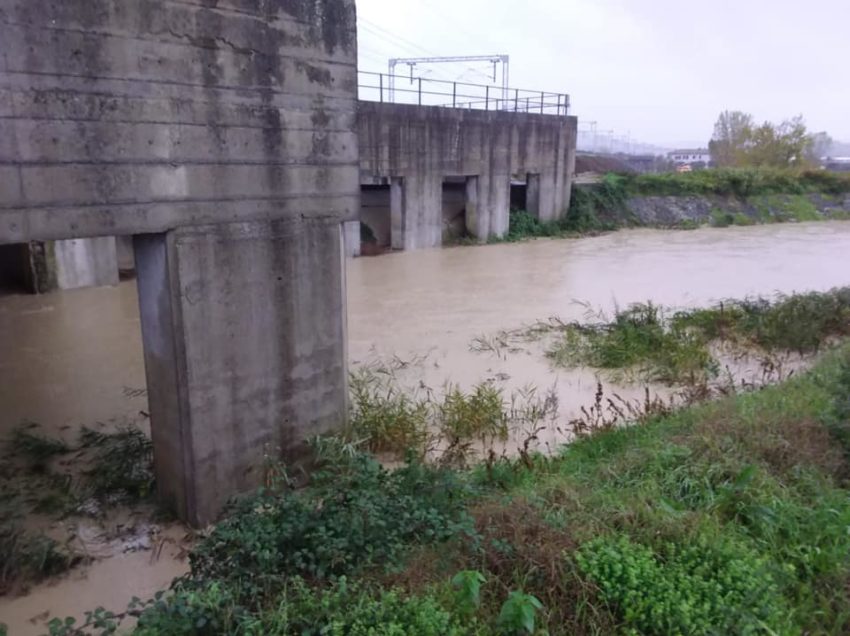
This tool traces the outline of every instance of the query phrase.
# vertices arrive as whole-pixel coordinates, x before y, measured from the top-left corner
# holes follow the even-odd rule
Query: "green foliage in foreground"
[[[828,291],[778,296],[774,299],[758,298],[725,301],[709,308],[673,312],[649,303],[637,304],[616,312],[613,320],[586,324],[576,322],[551,326],[561,334],[547,353],[556,365],[568,367],[579,365],[612,370],[635,370],[646,379],[669,383],[692,382],[716,375],[719,365],[709,352],[709,345],[716,340],[731,343],[745,350],[767,352],[789,351],[805,354],[819,351],[831,338],[850,336],[850,287]]]
[[[632,427],[592,434],[563,449],[557,457],[485,465],[467,473],[430,468],[416,464],[388,473],[350,448],[334,446],[337,457],[313,485],[299,492],[267,493],[239,507],[199,545],[192,558],[192,574],[159,599],[134,607],[141,612],[137,634],[534,634],[846,634],[850,629],[850,493],[847,489],[850,376],[850,347],[827,353],[813,370],[783,384],[682,410]],[[99,628],[54,625],[56,634],[111,633],[102,613]]]
[[[619,608],[625,620],[637,633],[654,634],[755,633],[781,629],[780,621],[787,613],[785,602],[770,570],[770,561],[743,547],[729,543],[709,544],[705,542],[687,545],[672,542],[663,546],[659,555],[648,547],[634,543],[626,537],[609,536],[592,541],[584,545],[577,555],[577,561],[582,571],[599,586],[603,600]]]
[[[440,542],[470,529],[466,512],[467,487],[455,472],[431,467],[415,462],[391,472],[367,455],[355,451],[348,453],[343,445],[334,443],[319,470],[314,473],[311,488],[305,492],[268,492],[241,504],[198,546],[190,558],[195,580],[226,580],[235,584],[248,599],[260,599],[287,577],[299,575],[319,580],[352,573],[374,565],[388,566],[398,561],[406,545],[414,543]]]

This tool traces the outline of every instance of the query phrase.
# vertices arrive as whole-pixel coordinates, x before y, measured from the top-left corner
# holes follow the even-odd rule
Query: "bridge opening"
[[[469,178],[461,176],[444,177],[442,188],[442,241],[444,245],[450,245],[470,237],[467,227],[468,192],[467,183]]]
[[[522,175],[516,175],[511,179],[510,200],[510,210],[525,211],[539,218],[540,202],[540,175],[533,173],[527,173]]]
[[[30,245],[25,243],[18,244],[0,245],[0,295],[32,293],[36,292],[30,252]]]
[[[389,183],[361,185],[361,199],[360,230],[361,249],[360,254],[364,256],[376,255],[391,249],[391,189]]]

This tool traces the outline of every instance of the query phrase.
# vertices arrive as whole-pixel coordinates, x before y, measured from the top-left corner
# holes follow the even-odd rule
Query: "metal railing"
[[[565,116],[569,114],[570,101],[568,94],[499,87],[459,82],[358,71],[358,91],[360,100],[368,101],[491,111],[501,111],[546,114]]]

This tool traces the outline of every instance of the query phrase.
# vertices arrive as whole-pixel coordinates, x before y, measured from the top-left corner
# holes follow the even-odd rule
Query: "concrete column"
[[[213,521],[229,496],[254,489],[262,483],[265,454],[295,459],[308,439],[344,424],[347,407],[344,288],[341,225],[337,221],[299,219],[189,227],[161,234],[135,236],[135,248],[145,360],[158,486],[164,502],[197,527]]]
[[[540,219],[541,205],[541,178],[539,174],[528,173],[526,183],[526,198],[525,211]]]
[[[56,241],[53,248],[55,261],[57,282],[59,289],[72,289],[86,287],[117,285],[119,281],[116,242],[114,237],[99,237],[94,238],[62,240]]]
[[[135,270],[135,259],[133,249],[133,237],[130,235],[116,237],[116,243],[117,259],[119,272],[125,272],[130,273]]]
[[[507,233],[509,226],[510,196],[510,174],[484,174],[467,181],[467,198],[475,203],[471,213],[467,208],[467,230],[482,243],[492,237],[501,238]],[[474,192],[469,191],[474,188]]]
[[[466,229],[467,233],[475,237],[479,236],[478,232],[479,206],[479,180],[478,176],[470,176],[466,178],[466,190],[465,194],[466,198]]]
[[[392,244],[393,249],[410,250],[442,246],[442,176],[438,174],[425,174],[391,179],[391,210]]]
[[[343,230],[345,253],[346,257],[353,258],[361,255],[361,238],[360,221],[348,221],[343,224]]]

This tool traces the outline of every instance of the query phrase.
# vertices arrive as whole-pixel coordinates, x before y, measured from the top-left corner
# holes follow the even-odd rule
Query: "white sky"
[[[444,55],[510,54],[512,87],[570,93],[574,113],[583,121],[598,120],[600,129],[615,129],[619,136],[630,132],[632,139],[668,146],[706,144],[719,111],[729,109],[751,112],[758,121],[778,121],[802,113],[812,131],[826,130],[836,139],[850,141],[850,0],[430,0],[357,0],[361,70],[386,71],[387,58]],[[483,77],[457,66],[431,67],[434,77],[486,83]],[[474,67],[486,72],[486,64]]]

